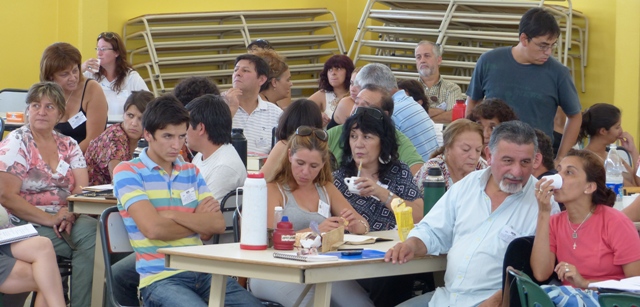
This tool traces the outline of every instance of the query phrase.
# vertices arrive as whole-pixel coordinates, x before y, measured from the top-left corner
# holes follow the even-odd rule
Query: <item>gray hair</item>
[[[396,79],[391,70],[388,66],[378,63],[372,63],[364,66],[358,73],[355,80],[357,85],[363,87],[368,84],[373,84],[379,86],[383,88],[389,92],[393,92],[393,90],[397,89],[397,84]]]
[[[433,42],[426,40],[422,40],[424,41],[420,41],[416,46],[416,48],[419,46],[424,45],[428,45],[432,46],[432,50],[435,57],[441,57],[443,53],[443,48],[439,45]]]
[[[534,129],[528,124],[518,120],[504,122],[497,126],[492,132],[488,146],[492,155],[496,153],[497,145],[502,140],[519,145],[523,145],[534,144],[534,156],[538,151],[538,144],[536,135]]]

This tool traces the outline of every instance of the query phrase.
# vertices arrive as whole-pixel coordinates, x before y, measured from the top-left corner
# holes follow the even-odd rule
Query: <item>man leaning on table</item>
[[[445,276],[445,286],[405,302],[401,306],[498,306],[501,302],[502,263],[507,246],[515,237],[535,235],[536,218],[538,208],[535,197],[535,184],[537,180],[531,175],[534,164],[540,163],[540,156],[537,152],[537,140],[533,129],[528,125],[519,121],[511,121],[502,124],[493,131],[486,154],[490,167],[484,170],[475,171],[451,187],[422,220],[410,233],[408,239],[404,243],[399,243],[387,252],[384,260],[402,264],[411,260],[417,255],[432,255],[447,254],[447,264]],[[559,213],[558,204],[554,203],[554,211]]]
[[[208,274],[165,268],[164,255],[157,252],[158,248],[202,245],[201,238],[206,239],[217,233],[224,232],[225,223],[219,208],[199,171],[193,164],[182,162],[178,159],[179,152],[185,141],[189,116],[186,110],[175,97],[166,95],[153,100],[144,112],[142,121],[145,139],[150,143],[137,159],[121,163],[114,169],[114,189],[118,202],[118,207],[125,223],[133,249],[136,254],[136,269],[140,276],[140,292],[145,306],[207,306],[212,275]],[[232,279],[228,279],[226,287],[225,306],[261,306],[260,302]]]

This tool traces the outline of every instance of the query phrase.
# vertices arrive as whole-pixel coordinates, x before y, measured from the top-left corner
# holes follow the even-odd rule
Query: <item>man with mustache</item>
[[[513,47],[500,47],[485,53],[478,59],[467,93],[467,115],[471,114],[474,107],[484,98],[501,98],[514,110],[519,119],[545,132],[553,142],[554,117],[564,111],[567,117],[556,158],[556,162],[560,160],[576,142],[582,120],[581,107],[575,86],[568,68],[551,56],[556,50],[560,29],[554,16],[543,8],[532,8],[522,16],[519,26],[519,44]]]
[[[537,149],[537,142],[534,130],[528,124],[518,121],[509,121],[502,124],[494,129],[486,153],[490,167],[484,170],[475,171],[453,185],[411,232],[408,239],[389,250],[385,256],[385,261],[401,264],[411,260],[417,255],[432,255],[447,254],[447,266],[445,276],[445,286],[405,302],[399,306],[498,306],[501,302],[502,263],[507,246],[514,238],[534,235],[538,210],[535,196],[537,179],[532,176],[533,167],[542,161]],[[554,213],[560,210],[555,202],[553,206]]]
[[[463,99],[460,87],[455,83],[443,79],[439,71],[439,67],[442,62],[442,47],[430,41],[421,41],[416,45],[415,52],[416,68],[419,74],[418,80],[423,85],[425,92],[429,105],[429,115],[434,122],[439,123],[450,123],[452,118],[452,109],[455,105],[456,99]]]

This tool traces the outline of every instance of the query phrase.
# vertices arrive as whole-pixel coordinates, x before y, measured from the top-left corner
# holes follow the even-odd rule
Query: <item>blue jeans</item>
[[[139,306],[138,293],[138,288],[140,276],[136,270],[135,265],[136,260],[135,253],[131,253],[131,254],[112,265],[113,285],[113,294],[118,303],[124,306]]]
[[[188,271],[154,282],[140,290],[143,300],[143,305],[147,307],[164,306],[201,306],[206,307],[209,299],[211,280],[211,274],[192,272]],[[224,306],[262,306],[261,302],[240,285],[233,279],[228,276],[227,281]]]

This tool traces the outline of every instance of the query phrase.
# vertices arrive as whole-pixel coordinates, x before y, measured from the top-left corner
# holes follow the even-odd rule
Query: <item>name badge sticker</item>
[[[509,225],[505,225],[501,230],[499,234],[500,239],[501,239],[506,242],[509,243],[517,237],[520,235]]]
[[[318,213],[326,218],[329,218],[331,214],[330,211],[330,205],[325,202],[321,200],[319,200],[318,209]]]
[[[64,160],[60,160],[56,170],[56,173],[63,175],[61,176],[66,176],[67,173],[70,167],[70,165],[66,162]]]
[[[86,122],[87,118],[85,116],[82,112],[78,112],[78,113],[69,119],[68,121],[72,128],[73,129],[74,129],[85,122]]]
[[[197,200],[195,192],[195,190],[193,187],[180,193],[180,195],[182,202],[183,206],[187,204]]]

